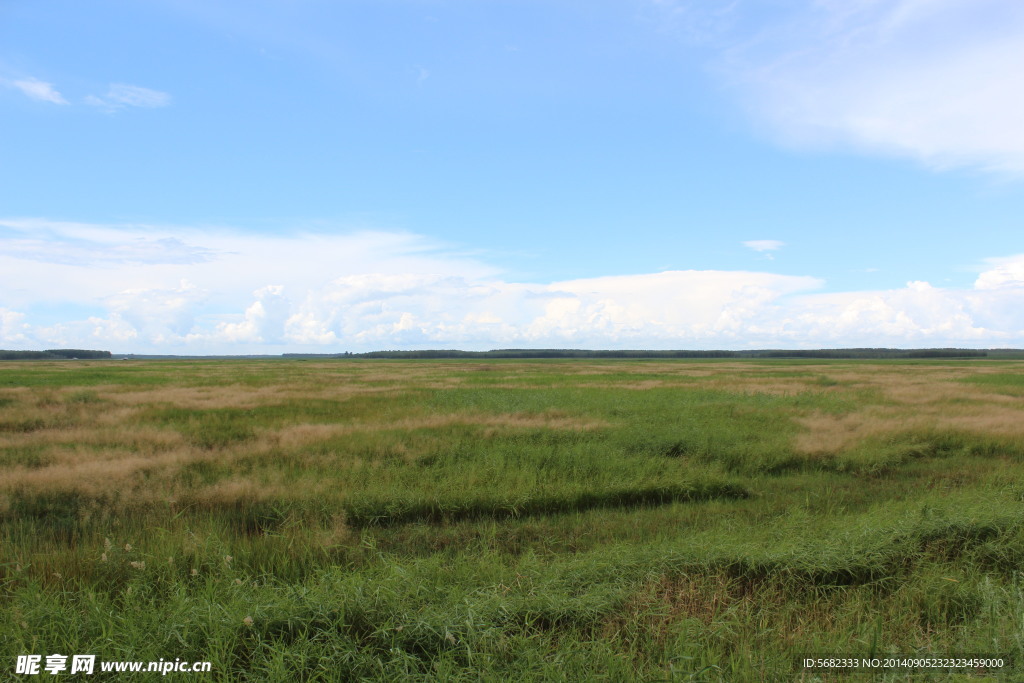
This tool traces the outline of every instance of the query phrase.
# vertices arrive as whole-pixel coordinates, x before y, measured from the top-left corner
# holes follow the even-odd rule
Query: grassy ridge
[[[213,661],[213,680],[783,680],[803,677],[794,663],[800,654],[1004,654],[1024,663],[1024,484],[1024,420],[1015,393],[1023,367],[1009,362],[944,363],[552,361],[299,363],[268,362],[90,364],[11,363],[0,368],[0,622],[2,665],[19,653],[79,652],[126,660],[188,659]],[[878,680],[906,680],[898,671]]]

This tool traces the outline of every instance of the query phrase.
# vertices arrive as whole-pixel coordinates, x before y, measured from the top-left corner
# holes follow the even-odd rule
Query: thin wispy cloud
[[[779,250],[784,246],[784,242],[777,240],[751,240],[742,242],[744,246],[757,252],[762,254],[765,259],[772,260],[774,259],[772,252]]]
[[[209,249],[189,244],[176,237],[166,236],[153,238],[140,235],[131,240],[112,244],[101,239],[84,235],[71,235],[50,230],[14,230],[10,225],[0,224],[0,236],[7,255],[22,260],[44,263],[84,266],[103,266],[112,267],[128,265],[189,264],[212,260],[216,254]]]
[[[120,83],[112,83],[103,97],[91,95],[84,100],[91,105],[112,112],[128,107],[157,108],[168,106],[171,102],[171,97],[168,93],[144,87]]]
[[[31,99],[44,102],[61,105],[66,105],[69,103],[54,86],[53,84],[33,78],[7,81],[8,85],[18,90]]]
[[[897,0],[886,2],[844,0],[798,3],[790,14],[774,13],[755,36],[735,36],[735,44],[722,52],[722,68],[745,94],[753,113],[786,141],[803,145],[841,144],[876,153],[914,158],[935,169],[969,167],[1021,176],[1024,172],[1024,90],[1016,86],[1024,59],[1024,4],[999,0]]]
[[[650,0],[649,9],[653,10],[656,23],[662,31],[681,36],[690,43],[705,45],[716,43],[733,28],[738,18],[739,0],[702,0],[699,4],[688,0]]]
[[[111,112],[129,107],[148,108],[158,108],[168,106],[172,98],[168,93],[144,87],[121,83],[111,83],[104,96],[88,95],[82,100],[87,104]],[[34,78],[23,78],[11,80],[0,80],[0,84],[19,91],[29,98],[37,101],[60,105],[69,105],[70,103],[54,84]]]
[[[779,250],[784,246],[784,242],[777,240],[751,240],[743,242],[743,245],[758,252],[767,252]]]

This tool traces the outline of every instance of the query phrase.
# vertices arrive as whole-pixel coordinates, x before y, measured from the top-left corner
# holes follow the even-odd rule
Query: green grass
[[[927,362],[490,361],[11,363],[0,365],[0,664],[11,669],[16,654],[93,653],[106,660],[210,660],[213,681],[462,680],[757,681],[850,679],[800,672],[796,659],[811,652],[846,656],[996,654],[1015,662],[1000,677],[1024,676],[1024,616],[1024,423],[1006,402],[1024,375],[1019,364]],[[841,447],[798,448],[811,429],[839,430]],[[981,405],[1004,417],[989,431],[968,428]],[[898,390],[909,378],[927,388],[906,403]],[[933,671],[917,680],[978,680]],[[948,397],[949,386],[990,392]],[[871,425],[878,414],[894,418],[886,429]],[[908,680],[898,670],[870,680]]]
[[[1000,393],[1012,396],[1024,396],[1024,374],[1017,372],[1010,373],[990,374],[973,375],[962,380]]]

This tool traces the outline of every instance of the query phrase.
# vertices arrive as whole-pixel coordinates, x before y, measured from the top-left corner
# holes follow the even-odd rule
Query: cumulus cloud
[[[614,346],[684,344],[701,340],[735,341],[747,319],[764,313],[779,296],[816,287],[821,283],[813,278],[730,271],[671,271],[660,273],[596,278],[541,284],[512,283],[493,279],[482,281],[447,275],[402,276],[370,274],[341,278],[310,294],[298,314],[288,320],[288,331],[297,342],[346,342],[360,346],[443,344],[555,346],[576,345]]]
[[[35,327],[28,338],[29,344],[22,343],[22,347],[35,349],[60,347],[109,349],[113,346],[118,348],[133,347],[137,344],[161,344],[165,339],[158,335],[147,337],[131,324],[124,320],[115,312],[104,318],[91,316],[83,320],[72,320],[55,324]]]
[[[186,280],[181,280],[176,287],[121,290],[106,298],[106,303],[118,320],[128,323],[139,333],[157,344],[171,342],[185,337],[193,328],[196,310],[206,299],[209,293]]]
[[[754,113],[785,138],[801,144],[841,143],[880,153],[913,157],[935,168],[972,167],[1018,175],[1024,171],[1024,91],[1015,86],[1024,57],[1024,4],[999,0],[822,0],[796,3],[790,12],[771,12],[756,32],[732,36],[732,45],[721,42],[723,67],[750,102]]]
[[[269,285],[254,291],[255,301],[247,307],[241,321],[219,323],[213,335],[216,339],[231,343],[282,343],[286,341],[284,328],[290,316],[291,304],[289,300],[283,293],[284,287],[280,285]]]
[[[107,309],[107,326],[130,325],[138,334],[138,345],[207,345],[239,343],[292,343],[283,333],[288,318],[301,313],[291,297],[300,303],[338,279],[368,273],[381,278],[447,273],[475,279],[492,275],[496,269],[453,250],[445,250],[419,235],[363,231],[338,235],[327,233],[296,233],[285,235],[243,234],[229,229],[145,226],[110,226],[31,219],[0,219],[0,305],[25,312],[35,306],[56,307],[70,305]]]
[[[793,316],[778,327],[779,338],[794,341],[810,339],[821,340],[821,345],[866,346],[970,346],[1001,345],[1009,339],[1021,337],[1024,320],[1016,320],[1017,329],[993,328],[986,325],[981,301],[972,297],[970,292],[936,288],[926,282],[914,281],[902,289],[871,292],[853,292],[805,297],[793,302]]]
[[[5,308],[0,307],[0,343],[17,347],[29,341],[28,333],[30,330],[29,326],[24,322],[26,316],[22,313]]]
[[[1013,288],[1024,288],[1024,254],[1009,257],[988,259],[989,268],[980,274],[975,283],[975,288],[983,290]]]
[[[1024,255],[991,259],[982,265],[973,288],[948,289],[917,281],[893,290],[820,293],[825,283],[815,277],[746,271],[683,270],[539,283],[512,282],[481,260],[412,234],[375,232],[263,235],[226,230],[0,220],[0,337],[11,346],[79,346],[136,352],[247,353],[305,350],[331,352],[397,348],[450,347],[473,349],[510,347],[705,348],[861,346],[1018,346],[1024,344]],[[106,248],[118,258],[39,258],[39,248],[24,245],[38,230],[86,251]],[[34,322],[34,306],[51,310],[65,303],[104,311],[47,325]],[[159,258],[161,244],[173,257]]]
[[[10,86],[20,91],[31,99],[55,104],[64,105],[68,104],[67,100],[56,89],[53,84],[33,78],[8,81]]]

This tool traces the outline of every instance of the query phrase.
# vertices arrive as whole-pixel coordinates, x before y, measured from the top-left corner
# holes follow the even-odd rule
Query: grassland
[[[836,674],[802,672],[795,660],[810,653],[857,656],[998,654],[1015,663],[993,677],[1018,679],[1024,659],[1024,368],[1020,361],[560,361],[7,362],[0,367],[0,670],[9,674],[17,654],[88,653],[115,660],[211,660],[213,681],[475,680],[847,680]],[[974,680],[976,675],[932,673],[921,680]],[[871,680],[907,680],[908,672],[891,672]]]

